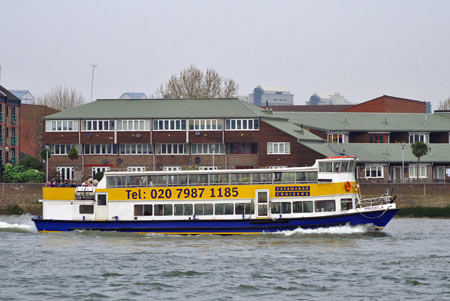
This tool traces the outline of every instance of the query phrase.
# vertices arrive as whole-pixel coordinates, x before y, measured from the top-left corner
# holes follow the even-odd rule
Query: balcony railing
[[[11,118],[11,123],[12,125],[16,125],[17,124],[16,115],[12,115]]]
[[[17,140],[17,138],[15,137],[11,137],[11,144],[12,146],[16,146]]]

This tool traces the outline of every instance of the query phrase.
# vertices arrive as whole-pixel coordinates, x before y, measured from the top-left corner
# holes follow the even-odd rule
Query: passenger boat
[[[343,225],[360,225],[369,224],[378,229],[383,228],[398,211],[393,197],[387,193],[379,198],[361,199],[359,188],[355,175],[356,158],[344,156],[316,160],[313,166],[307,167],[271,169],[166,171],[134,172],[106,172],[96,187],[79,187],[73,188],[43,187],[43,216],[33,218],[38,231],[43,232],[81,230],[89,230],[173,234],[251,234],[291,230],[299,228],[313,228]]]

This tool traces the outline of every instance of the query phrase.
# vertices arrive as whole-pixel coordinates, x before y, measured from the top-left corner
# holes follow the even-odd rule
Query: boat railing
[[[381,196],[372,198],[368,198],[362,199],[358,202],[357,207],[369,207],[374,206],[387,204],[392,203],[395,198],[396,197],[394,197],[390,195],[383,195]]]

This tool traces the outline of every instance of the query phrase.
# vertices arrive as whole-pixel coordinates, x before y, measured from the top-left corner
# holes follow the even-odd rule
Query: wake
[[[26,214],[28,215],[14,216],[0,216],[0,231],[7,232],[25,232],[27,233],[36,232],[35,226],[31,220],[31,215]]]

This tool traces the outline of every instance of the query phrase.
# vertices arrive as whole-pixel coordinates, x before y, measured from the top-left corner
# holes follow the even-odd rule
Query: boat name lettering
[[[304,196],[310,196],[310,186],[278,186],[276,187],[275,188],[275,197],[285,197]]]
[[[377,210],[384,209],[384,206],[381,205],[379,206],[365,207],[364,210],[367,211]]]

